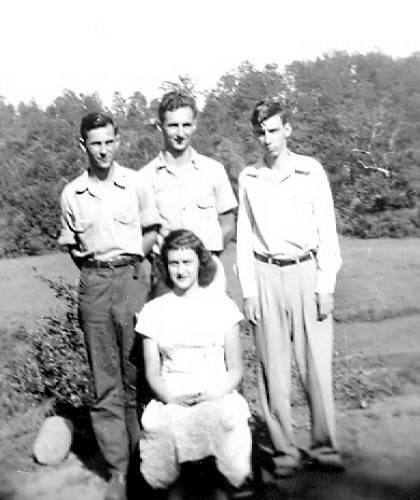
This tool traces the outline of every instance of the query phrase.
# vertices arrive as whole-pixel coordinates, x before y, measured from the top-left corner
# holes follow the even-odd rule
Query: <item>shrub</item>
[[[20,332],[16,339],[17,343],[24,344],[25,348],[20,350],[21,356],[17,353],[8,364],[6,373],[13,390],[19,393],[27,395],[31,400],[38,401],[51,398],[55,406],[62,406],[80,409],[88,405],[92,398],[91,375],[87,360],[83,334],[78,326],[77,307],[77,294],[75,290],[63,281],[57,282],[45,280],[55,292],[57,297],[63,299],[67,304],[67,310],[64,317],[44,317],[43,323],[32,332]]]

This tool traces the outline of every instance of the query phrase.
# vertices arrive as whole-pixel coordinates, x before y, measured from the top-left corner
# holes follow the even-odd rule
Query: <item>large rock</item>
[[[45,419],[41,426],[33,446],[33,451],[35,458],[40,464],[47,465],[56,465],[62,462],[68,455],[72,444],[73,426],[72,422],[65,418],[58,416],[52,416]]]

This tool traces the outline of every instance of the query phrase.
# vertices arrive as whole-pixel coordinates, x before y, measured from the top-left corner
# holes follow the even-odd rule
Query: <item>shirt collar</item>
[[[262,179],[272,182],[281,182],[283,181],[295,173],[294,155],[291,151],[287,150],[288,155],[290,160],[287,164],[285,169],[281,173],[277,170],[268,167],[263,160],[261,160],[253,165],[249,170],[248,175]]]
[[[79,178],[78,184],[76,188],[76,194],[82,194],[87,191],[92,195],[99,198],[100,194],[97,188],[95,183],[90,179],[88,174],[88,170],[85,170]],[[125,189],[127,185],[128,180],[126,174],[120,165],[116,162],[114,162],[113,183],[120,188]]]
[[[164,151],[161,151],[158,155],[156,161],[156,169],[158,170],[165,169],[173,173],[174,173],[172,168],[168,165],[165,159]],[[194,168],[198,170],[201,170],[199,158],[200,155],[196,152],[194,148],[191,147],[191,162]]]

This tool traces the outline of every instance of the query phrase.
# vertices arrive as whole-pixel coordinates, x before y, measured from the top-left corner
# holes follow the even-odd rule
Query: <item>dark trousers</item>
[[[136,348],[138,344],[134,330],[135,314],[140,311],[148,298],[150,282],[149,264],[144,262],[136,266],[132,264],[111,269],[103,268],[82,268],[79,295],[79,312],[80,324],[85,336],[88,357],[92,372],[95,394],[95,400],[91,408],[92,425],[101,451],[109,467],[110,472],[117,471],[126,474],[128,466],[129,456],[138,443],[140,430],[137,413],[137,362],[143,363]]]

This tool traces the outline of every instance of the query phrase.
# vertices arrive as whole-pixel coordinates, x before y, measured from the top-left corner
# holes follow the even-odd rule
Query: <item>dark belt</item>
[[[82,267],[87,268],[107,269],[111,269],[125,266],[141,262],[142,258],[141,256],[133,255],[126,255],[128,256],[123,256],[110,260],[104,261],[93,259],[88,259],[83,262]]]
[[[301,256],[294,258],[275,258],[268,256],[262,255],[255,252],[254,251],[254,255],[256,259],[265,263],[272,264],[282,267],[295,264],[299,262],[303,262],[308,260],[312,258],[316,254],[313,252],[309,252]]]

